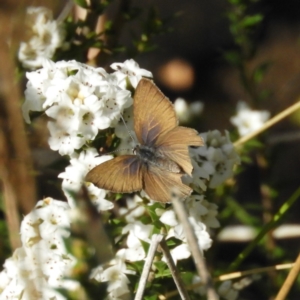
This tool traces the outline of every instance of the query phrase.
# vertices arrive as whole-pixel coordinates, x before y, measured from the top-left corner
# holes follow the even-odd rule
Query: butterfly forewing
[[[133,155],[122,155],[124,156],[119,156],[111,160],[105,162],[99,165],[94,168],[88,173],[86,177],[86,181],[91,182],[100,188],[108,190],[113,192],[128,193],[142,189],[142,177],[141,162],[137,156]]]
[[[144,145],[153,146],[159,136],[169,131],[177,125],[177,121],[175,111],[171,102],[162,93],[153,82],[147,79],[141,79],[135,92],[134,99],[134,128],[139,142]]]
[[[193,167],[192,166],[189,154],[188,146],[202,146],[203,142],[202,138],[198,135],[197,131],[193,130],[194,129],[178,126],[177,126],[165,134],[158,137],[155,147],[156,146],[157,151],[178,164],[183,170],[187,174],[191,175]]]
[[[192,189],[186,185],[182,183],[181,178],[183,174],[177,173],[167,172],[156,166],[151,165],[147,170],[144,165],[143,169],[144,187],[143,187],[145,191],[152,200],[160,202],[171,202],[172,198],[172,193],[175,192],[178,197],[184,199],[190,195],[192,191]]]

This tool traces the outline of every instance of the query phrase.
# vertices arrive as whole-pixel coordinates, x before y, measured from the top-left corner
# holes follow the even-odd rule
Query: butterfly
[[[129,193],[142,190],[143,189],[152,200],[160,202],[171,202],[171,194],[176,190],[176,197],[185,198],[191,194],[192,190],[190,187],[182,183],[181,178],[184,174],[191,175],[193,169],[189,153],[188,146],[203,146],[203,140],[194,129],[179,126],[174,109],[172,104],[151,80],[142,78],[139,83],[135,91],[133,106],[134,128],[139,144],[134,147],[134,154],[118,156],[95,167],[86,175],[86,181],[91,182],[100,188],[114,192],[123,193]]]

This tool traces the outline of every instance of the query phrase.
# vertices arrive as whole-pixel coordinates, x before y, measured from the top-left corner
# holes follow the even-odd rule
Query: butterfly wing
[[[113,192],[128,193],[142,189],[142,177],[141,162],[139,158],[135,155],[122,155],[98,165],[89,172],[86,177],[86,181],[91,182],[100,188],[108,190]]]
[[[177,118],[172,103],[163,94],[151,80],[143,78],[140,81],[135,92],[134,99],[134,128],[139,142],[144,145],[153,146],[159,136],[169,131],[177,125]]]
[[[202,138],[198,135],[197,131],[193,129],[179,126],[177,126],[165,134],[158,137],[157,141],[155,145],[158,152],[161,153],[179,165],[183,169],[185,173],[191,175],[193,169],[190,158],[189,153],[188,146],[202,146],[203,142]]]
[[[155,201],[162,202],[171,202],[171,196],[174,191],[179,197],[183,199],[187,197],[191,194],[192,190],[189,186],[183,184],[181,180],[182,174],[178,173],[167,172],[164,170],[154,165],[149,165],[147,169],[144,165],[143,168],[143,188],[150,198]]]

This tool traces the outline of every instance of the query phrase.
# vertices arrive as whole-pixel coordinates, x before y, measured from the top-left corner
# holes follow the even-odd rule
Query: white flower
[[[135,272],[128,270],[124,261],[124,249],[117,251],[116,258],[111,261],[106,265],[100,266],[94,269],[90,277],[90,278],[94,279],[99,282],[107,282],[107,287],[108,295],[109,299],[130,299],[130,292],[128,287],[129,281],[126,274],[135,274]]]
[[[118,121],[120,117],[120,113],[126,108],[127,108],[132,105],[133,101],[130,95],[130,92],[126,90],[122,90],[122,89],[116,86],[111,85],[107,89],[103,95],[101,99],[102,105],[102,118],[106,118],[109,125],[108,128],[111,124],[114,125]],[[105,128],[100,128],[103,129]]]
[[[238,292],[234,289],[232,287],[232,282],[229,280],[227,281],[222,282],[218,289],[218,294],[223,298],[221,299],[232,300],[236,300],[238,296]],[[206,294],[206,289],[204,285],[203,284],[201,285],[202,280],[201,279],[199,276],[194,276],[192,282],[193,285],[198,284],[200,285],[198,287],[193,289],[194,292],[199,294],[203,296]]]
[[[224,299],[229,300],[236,300],[239,294],[237,290],[233,289],[232,285],[232,281],[230,280],[226,280],[228,281],[225,281],[219,286],[218,291],[219,295],[223,297]]]
[[[20,47],[18,54],[18,57],[23,66],[27,68],[34,69],[39,68],[42,64],[43,59],[47,58],[50,59],[52,58],[58,48],[62,47],[65,37],[65,31],[62,23],[58,23],[57,21],[53,20],[52,12],[48,9],[44,7],[29,7],[27,10],[27,19],[26,17],[27,24],[26,24],[29,30],[29,35],[30,39],[26,42],[21,42]]]
[[[192,177],[183,177],[184,182],[191,186],[200,193],[206,190],[207,185],[211,188],[215,188],[233,175],[233,167],[240,162],[239,156],[237,154],[233,145],[230,140],[228,132],[226,131],[224,136],[217,130],[206,132],[201,134],[204,141],[204,145],[200,147],[190,149],[191,158],[194,169],[193,170]]]
[[[74,194],[76,195],[79,191],[82,186],[85,182],[85,177],[88,172],[95,167],[100,164],[112,158],[113,157],[109,155],[105,155],[99,156],[95,148],[90,148],[85,151],[83,151],[79,154],[73,154],[70,161],[70,165],[66,167],[65,172],[59,174],[58,177],[63,179],[62,187],[65,194],[71,207],[75,207],[74,198]],[[90,199],[96,205],[98,210],[108,210],[113,208],[113,203],[105,199],[106,195],[106,191],[98,188],[91,183],[86,183],[86,185]]]
[[[127,234],[128,232],[127,240],[127,244],[128,248],[126,249],[125,250],[125,258],[130,261],[137,261],[141,260],[145,258],[146,254],[140,241],[141,240],[146,242],[149,243],[151,242],[149,237],[153,229],[153,225],[148,224],[144,224],[139,221],[135,221],[134,223],[130,223],[123,228],[122,230],[122,234]]]
[[[159,220],[163,223],[170,226],[174,226],[173,227],[177,225],[178,223],[174,210],[173,210],[169,209],[171,210],[166,210],[161,216]]]
[[[12,257],[6,260],[4,265],[4,269],[0,274],[1,282],[0,299],[20,299],[22,294],[22,299],[66,299],[55,290],[62,286],[64,279],[69,273],[74,264],[74,258],[69,255],[66,250],[64,245],[63,238],[69,235],[69,207],[67,203],[50,198],[46,198],[38,202],[34,210],[23,219],[21,226],[21,233],[22,247],[16,249]]]
[[[202,280],[201,279],[199,276],[195,275],[192,280],[192,284],[194,285],[199,284],[199,286],[195,288],[193,288],[193,290],[196,294],[197,293],[201,295],[205,295],[206,293],[206,287],[202,284],[201,286],[200,284]]]
[[[132,198],[127,198],[126,200],[127,208],[121,207],[119,210],[120,216],[125,216],[127,223],[134,223],[136,219],[137,219],[142,216],[145,212],[145,208],[142,204],[142,200],[143,201],[138,195],[134,195],[134,197]]]
[[[252,132],[262,127],[264,123],[268,120],[270,116],[270,112],[266,111],[257,111],[250,109],[250,107],[244,102],[239,101],[237,105],[237,115],[233,117],[230,118],[231,123],[236,126],[239,132],[240,136],[243,136]]]
[[[122,234],[130,233],[132,234],[140,240],[150,243],[151,241],[149,237],[153,229],[153,225],[147,224],[143,224],[143,223],[139,221],[135,221],[134,223],[130,223],[125,226],[122,230]]]
[[[182,243],[182,244],[172,249],[171,250],[170,252],[172,257],[175,264],[177,264],[177,261],[180,260],[189,258],[191,255],[191,251],[190,253],[189,247],[186,243]],[[165,261],[165,258],[163,258],[163,261]]]
[[[147,77],[152,78],[152,74],[151,72],[144,69],[139,68],[139,65],[132,59],[128,59],[130,60],[127,60],[123,63],[113,63],[111,66],[112,69],[117,70],[118,76],[122,76],[123,74],[123,78],[129,77],[128,78],[131,84],[134,88],[136,88],[138,83],[142,77]]]
[[[185,123],[189,122],[190,121],[192,117],[199,115],[200,115],[203,109],[203,103],[199,101],[196,101],[190,104],[187,103],[185,99],[181,98],[177,98],[174,103],[174,108],[177,116],[180,122]]]
[[[200,221],[206,225],[208,227],[212,228],[216,228],[220,227],[220,224],[216,217],[218,214],[218,210],[217,212],[218,207],[215,203],[210,203],[206,200],[205,200],[203,195],[192,195],[186,199],[186,204],[189,215],[191,216],[196,220]]]
[[[203,251],[207,250],[211,247],[212,243],[212,239],[211,239],[206,227],[205,224],[199,221],[194,219],[193,217],[189,217],[189,219],[191,223],[193,228],[194,228],[195,234],[198,240],[198,244],[201,251]]]
[[[56,122],[48,122],[48,127],[50,134],[50,136],[48,142],[51,149],[54,150],[58,151],[61,155],[70,155],[75,151],[73,150],[81,148],[84,145],[85,141],[83,137],[79,136],[77,132],[72,130],[70,133],[68,129],[66,129],[62,128],[55,123]]]
[[[146,256],[146,254],[142,245],[140,241],[133,233],[129,233],[128,237],[127,238],[127,244],[128,248],[125,249],[125,256],[126,260],[132,262],[139,261],[143,260]]]
[[[36,71],[26,72],[26,76],[28,80],[26,87],[25,94],[25,101],[22,107],[23,116],[26,122],[30,124],[29,111],[42,111],[47,108],[55,102],[59,102],[58,99],[60,99],[60,92],[59,87],[55,91],[51,86],[56,86],[68,78],[68,74],[80,68],[80,64],[74,61],[67,62],[63,61],[55,63],[49,60],[44,59],[43,62],[43,68]],[[49,88],[52,93],[48,92]]]
[[[163,223],[171,227],[168,232],[166,239],[173,237],[182,241],[182,244],[170,250],[173,259],[175,263],[179,260],[184,259],[190,257],[191,253],[187,244],[186,235],[183,229],[183,225],[178,222],[175,213],[172,209],[168,209],[161,215],[160,220]],[[198,244],[201,251],[209,249],[211,247],[212,241],[208,233],[205,225],[199,220],[195,219],[194,213],[189,216],[189,220],[191,224],[196,236],[198,240]],[[187,211],[190,212],[191,211],[191,206],[189,206],[190,209]],[[165,261],[165,258],[162,260]]]
[[[86,185],[89,197],[94,205],[95,205],[98,211],[106,211],[112,209],[113,209],[114,205],[111,201],[105,199],[106,197],[107,192],[106,191],[95,186],[94,184],[90,183],[86,183]]]

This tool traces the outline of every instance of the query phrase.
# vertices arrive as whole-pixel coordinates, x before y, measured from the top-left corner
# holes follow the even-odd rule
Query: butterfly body
[[[134,150],[136,154],[148,170],[151,165],[156,166],[161,169],[169,172],[176,173],[182,173],[183,175],[182,169],[173,161],[161,153],[156,149],[151,147],[141,145],[137,145]]]
[[[135,155],[124,155],[118,156],[97,166],[87,174],[86,180],[93,183],[99,187],[113,192],[128,193],[144,189],[148,195],[153,200],[161,202],[170,202],[172,192],[176,191],[179,197],[185,198],[191,194],[192,190],[190,187],[182,183],[181,178],[184,174],[191,175],[193,169],[189,155],[188,146],[203,146],[202,139],[195,130],[189,128],[178,126],[175,111],[172,104],[162,93],[153,82],[147,79],[141,79],[135,91],[133,108],[134,122],[134,129],[139,143],[134,148]]]

